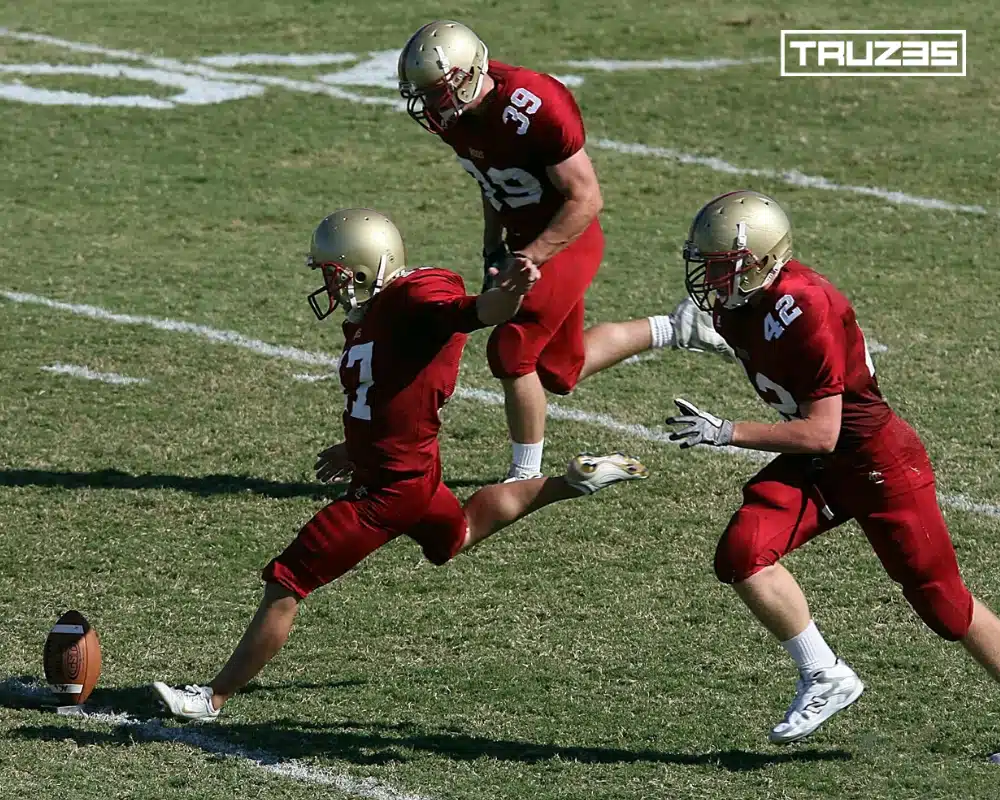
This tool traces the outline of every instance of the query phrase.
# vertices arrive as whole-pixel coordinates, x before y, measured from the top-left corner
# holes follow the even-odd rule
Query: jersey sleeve
[[[406,310],[417,330],[432,331],[442,337],[447,337],[455,333],[468,333],[486,327],[478,318],[477,297],[466,293],[463,280],[458,274],[442,269],[428,269],[423,275],[419,272],[407,281]]]
[[[843,326],[826,295],[820,291],[803,293],[796,301],[794,308],[801,309],[801,326],[790,325],[787,334],[793,337],[794,345],[785,356],[795,367],[793,373],[795,377],[792,393],[798,402],[807,402],[845,393],[848,347]]]
[[[526,134],[527,143],[544,167],[552,166],[565,160],[583,148],[585,141],[585,130],[582,115],[572,94],[563,84],[548,76],[540,76],[540,81],[536,87],[541,104],[529,117],[531,121]]]

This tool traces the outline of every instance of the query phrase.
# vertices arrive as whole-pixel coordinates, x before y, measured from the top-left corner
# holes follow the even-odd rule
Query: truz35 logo
[[[781,77],[885,76],[904,77],[966,77],[966,30],[781,30]]]

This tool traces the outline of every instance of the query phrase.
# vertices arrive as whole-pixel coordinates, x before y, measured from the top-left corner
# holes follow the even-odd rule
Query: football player
[[[584,297],[600,266],[605,242],[598,218],[603,202],[598,180],[585,148],[584,124],[574,96],[562,83],[548,75],[489,59],[486,45],[466,26],[454,21],[434,21],[417,30],[402,49],[398,63],[399,88],[410,116],[453,148],[462,167],[480,184],[484,219],[483,254],[487,285],[489,267],[511,263],[539,265],[542,277],[524,301],[518,315],[492,332],[488,344],[488,360],[493,375],[502,381],[512,451],[510,481],[540,474],[547,404],[545,390],[565,396],[582,379],[649,348],[667,346],[724,351],[726,347],[702,313],[686,301],[672,314],[594,326],[584,331]]]
[[[585,496],[617,482],[648,477],[644,465],[622,454],[600,457],[582,454],[571,461],[565,476],[483,487],[462,505],[443,482],[438,440],[440,410],[455,390],[461,354],[469,332],[506,321],[517,312],[525,294],[538,278],[537,266],[523,261],[492,272],[497,286],[477,296],[466,295],[462,279],[451,271],[427,267],[408,269],[401,235],[386,216],[368,209],[345,209],[327,216],[314,231],[308,265],[323,272],[324,285],[308,297],[317,317],[323,319],[339,307],[346,312],[340,374],[346,401],[343,417],[345,441],[321,452],[315,467],[318,480],[328,482],[349,471],[351,478],[346,495],[323,508],[300,530],[295,540],[262,571],[266,589],[256,614],[227,663],[209,685],[175,689],[159,681],[152,685],[164,704],[178,718],[215,720],[223,703],[257,674],[285,644],[300,602],[314,590],[336,579],[377,549],[402,534],[418,542],[429,561],[439,566],[520,518],[554,502]]]
[[[995,679],[1000,680],[1000,620],[969,592],[960,575],[952,542],[936,498],[934,473],[923,444],[911,426],[893,412],[880,392],[875,369],[851,304],[827,279],[793,258],[791,226],[785,213],[773,199],[753,191],[735,191],[712,199],[695,216],[683,251],[689,295],[701,308],[712,312],[716,329],[731,346],[760,398],[783,416],[781,423],[735,422],[717,417],[680,398],[675,401],[681,413],[666,421],[676,427],[670,438],[689,448],[695,445],[732,446],[780,453],[743,487],[743,503],[732,517],[716,548],[714,567],[718,580],[731,585],[760,623],[778,639],[800,670],[796,694],[783,720],[769,733],[772,743],[790,743],[811,735],[823,722],[858,699],[865,687],[853,670],[835,654],[817,628],[802,590],[778,559],[852,518],[858,522],[883,566],[920,618],[940,637],[960,643]]]

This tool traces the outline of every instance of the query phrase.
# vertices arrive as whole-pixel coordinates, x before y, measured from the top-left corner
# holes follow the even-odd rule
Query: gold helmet
[[[716,298],[725,308],[736,308],[745,304],[751,295],[771,284],[783,266],[792,257],[792,239],[790,221],[776,201],[760,193],[748,190],[740,190],[718,196],[702,207],[693,220],[683,252],[686,270],[685,283],[689,295],[701,309],[709,312]]]
[[[307,267],[322,269],[325,285],[309,295],[309,303],[318,319],[325,319],[340,305],[350,312],[368,301],[405,268],[405,248],[400,234],[389,218],[378,212],[363,207],[337,210],[322,220],[313,233]],[[318,297],[325,294],[330,302],[326,309],[321,308]]]
[[[434,133],[439,133],[453,123],[479,95],[488,66],[488,48],[471,29],[459,22],[440,20],[426,24],[412,35],[400,53],[397,68],[400,94],[407,103],[407,113],[426,129]]]

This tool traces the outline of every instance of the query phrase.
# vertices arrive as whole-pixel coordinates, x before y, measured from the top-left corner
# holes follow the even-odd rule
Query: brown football
[[[61,615],[49,633],[44,646],[44,669],[47,682],[60,703],[66,705],[77,705],[85,702],[97,684],[101,670],[101,650],[96,632],[80,612],[71,609]]]

